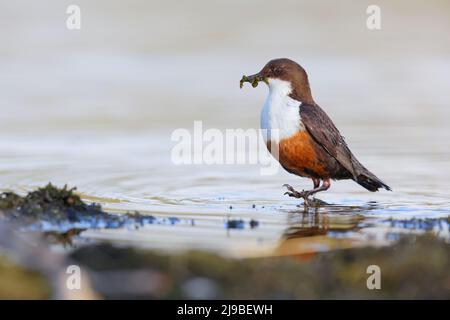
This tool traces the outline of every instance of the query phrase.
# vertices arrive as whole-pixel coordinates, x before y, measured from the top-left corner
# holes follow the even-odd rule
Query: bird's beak
[[[268,82],[267,78],[262,75],[260,71],[259,73],[249,76],[243,76],[240,81],[240,88],[242,88],[244,84],[244,82],[248,82],[252,84],[252,87],[257,87],[259,82],[262,81],[266,83],[268,83]]]

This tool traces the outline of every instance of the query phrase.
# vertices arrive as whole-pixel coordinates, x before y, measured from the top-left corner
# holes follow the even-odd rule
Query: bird
[[[382,188],[391,191],[391,188],[361,164],[350,150],[344,138],[328,115],[313,99],[307,73],[301,65],[292,60],[284,58],[270,60],[258,73],[248,76],[243,76],[240,82],[240,88],[247,81],[255,88],[259,82],[264,82],[268,87],[269,91],[260,115],[260,125],[265,143],[269,151],[278,161],[285,170],[292,174],[313,180],[313,189],[298,191],[288,184],[283,185],[287,188],[285,195],[296,198],[303,198],[305,206],[311,203],[309,197],[329,189],[331,185],[331,180],[340,180],[351,179],[369,191],[374,192]]]

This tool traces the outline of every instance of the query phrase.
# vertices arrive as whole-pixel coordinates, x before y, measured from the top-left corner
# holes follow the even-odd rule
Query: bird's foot
[[[291,186],[288,184],[284,184],[283,187],[285,187],[289,190],[283,194],[296,198],[303,198],[304,200],[304,204],[305,206],[309,206],[311,205],[311,201],[308,197],[312,194],[311,193],[308,189],[307,191],[303,190],[301,192],[297,191]]]
[[[295,190],[292,186],[288,184],[284,184],[283,187],[286,187],[288,191],[283,194],[288,195],[291,197],[300,198],[304,198],[308,196],[308,191],[303,190],[300,192]]]

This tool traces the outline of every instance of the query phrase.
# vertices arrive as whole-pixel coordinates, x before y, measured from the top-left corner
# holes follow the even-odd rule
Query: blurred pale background
[[[258,109],[265,95],[265,89],[240,91],[237,84],[242,74],[258,71],[270,58],[289,57],[301,63],[308,70],[316,100],[342,125],[363,121],[401,125],[447,123],[449,115],[447,104],[449,100],[450,4],[446,1],[413,2],[409,1],[379,1],[375,3],[381,7],[382,28],[379,32],[366,29],[366,9],[370,1],[286,1],[269,2],[251,1],[42,1],[1,1],[0,19],[1,107],[1,131],[32,131],[39,129],[97,129],[109,128],[145,129],[161,127],[183,126],[195,119],[202,119],[214,126],[236,127],[257,125]],[[71,4],[80,5],[82,15],[81,31],[69,31],[66,27],[66,7]]]
[[[205,210],[204,219],[213,219],[207,212],[217,212],[213,216],[220,221],[228,204],[245,206],[255,203],[268,204],[266,219],[277,227],[261,229],[262,237],[276,239],[285,225],[270,215],[281,206],[295,209],[295,201],[282,196],[281,184],[287,182],[306,188],[311,183],[281,172],[276,177],[260,177],[258,167],[174,167],[170,162],[170,133],[177,127],[192,128],[193,120],[203,120],[207,127],[232,128],[256,128],[259,123],[259,112],[267,91],[265,87],[238,89],[241,75],[257,72],[270,58],[288,57],[302,64],[308,71],[315,99],[331,116],[360,160],[391,185],[396,193],[370,194],[351,182],[336,183],[324,198],[333,202],[358,204],[373,200],[385,205],[380,212],[389,216],[400,211],[407,216],[419,214],[448,215],[450,168],[450,107],[450,3],[446,1],[275,1],[97,1],[10,1],[0,0],[0,190],[11,189],[22,192],[50,181],[60,184],[76,185],[87,198],[99,201],[108,208],[196,214]],[[382,30],[368,31],[366,9],[371,3],[381,7]],[[66,29],[66,9],[71,3],[81,7],[81,30]]]

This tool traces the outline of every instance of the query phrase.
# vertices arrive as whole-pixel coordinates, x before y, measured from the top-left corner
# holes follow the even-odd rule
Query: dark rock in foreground
[[[167,254],[135,248],[118,248],[108,244],[103,244],[83,247],[73,252],[71,258],[94,272],[93,286],[100,295],[106,298],[116,298],[223,299],[377,299],[385,298],[392,299],[450,299],[450,244],[432,234],[417,236],[406,236],[392,246],[379,248],[358,248],[308,255],[238,259],[232,259],[209,253],[196,251],[177,254]],[[368,273],[367,268],[372,265],[380,266],[381,274],[381,289],[369,290],[367,286]]]
[[[138,226],[154,222],[155,217],[147,215],[142,215],[138,213],[122,214],[111,214],[103,211],[99,204],[87,204],[74,192],[75,188],[69,189],[65,186],[61,189],[56,187],[49,183],[48,185],[35,191],[29,192],[26,196],[21,196],[11,192],[5,192],[0,195],[0,216],[6,219],[10,222],[18,224],[21,228],[34,231],[53,232],[65,233],[73,229],[78,230],[90,228],[114,228]]]

